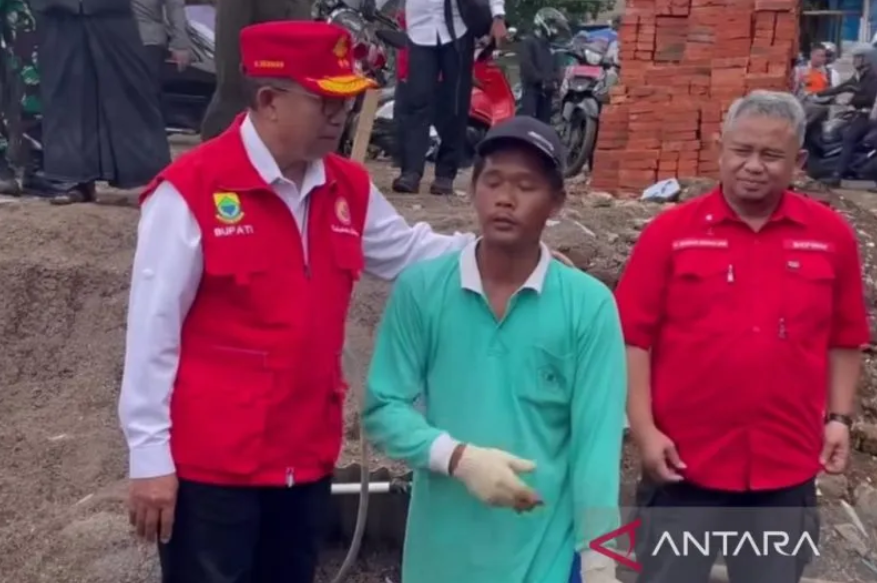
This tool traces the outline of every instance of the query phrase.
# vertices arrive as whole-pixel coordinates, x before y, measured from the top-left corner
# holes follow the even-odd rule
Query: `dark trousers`
[[[151,74],[160,92],[162,81],[162,74],[165,64],[168,59],[168,49],[162,45],[145,45],[147,59]]]
[[[395,164],[401,167],[405,148],[406,129],[411,120],[410,109],[410,104],[408,84],[407,80],[400,80],[396,86],[394,97],[393,118],[394,128],[393,143],[394,147],[393,154],[393,159]]]
[[[533,117],[547,124],[551,123],[553,93],[544,91],[541,86],[529,85],[523,85],[520,110],[521,115],[525,115]]]
[[[163,72],[165,69],[165,64],[168,59],[168,49],[162,45],[145,45],[147,59],[158,97],[159,104],[162,104],[162,94]]]
[[[843,178],[848,171],[854,154],[860,142],[870,130],[871,123],[866,114],[861,114],[850,121],[850,124],[845,128],[842,140],[842,148],[838,160],[838,165],[835,172],[839,177]]]
[[[455,178],[465,151],[466,129],[471,98],[474,43],[472,36],[466,33],[461,39],[442,45],[422,46],[409,43],[408,96],[410,111],[409,122],[403,130],[405,147],[402,162],[402,174],[422,176],[429,144],[429,128],[434,118],[441,142],[436,161],[435,173],[438,178]]]
[[[279,487],[230,487],[209,485],[181,480],[178,495],[172,539],[167,545],[158,545],[162,572],[162,583],[313,583],[331,495],[331,477],[318,482],[285,488]]]
[[[710,571],[718,554],[723,552],[723,539],[713,533],[730,532],[741,533],[727,539],[725,560],[731,583],[799,583],[806,565],[814,556],[809,541],[819,544],[819,523],[814,479],[803,484],[777,490],[745,492],[725,492],[706,489],[685,483],[656,486],[647,482],[641,483],[637,493],[638,513],[643,522],[637,534],[636,556],[643,568],[636,583],[708,583]],[[788,535],[789,543],[781,548],[790,556],[777,551],[773,544],[779,543],[779,531]],[[691,536],[700,543],[708,537],[710,541],[708,554],[691,543]],[[754,553],[752,544],[744,540],[743,533],[750,533],[759,553]],[[687,552],[682,551],[687,536],[689,541]],[[769,548],[764,553],[765,539]]]

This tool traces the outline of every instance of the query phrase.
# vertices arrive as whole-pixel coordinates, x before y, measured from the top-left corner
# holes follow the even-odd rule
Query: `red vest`
[[[345,388],[341,368],[345,321],[354,284],[364,266],[361,238],[371,183],[363,167],[333,154],[324,159],[327,183],[311,192],[307,221],[308,259],[306,263],[299,229],[288,207],[266,184],[249,161],[240,134],[240,120],[224,133],[183,156],[163,171],[143,193],[141,204],[161,181],[168,181],[181,193],[201,228],[204,268],[199,290],[182,328],[180,361],[171,402],[171,448],[179,477],[216,484],[283,485],[315,481],[333,473],[341,445]]]

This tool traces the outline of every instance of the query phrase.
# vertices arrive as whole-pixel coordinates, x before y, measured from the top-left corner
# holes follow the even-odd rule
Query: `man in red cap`
[[[332,475],[341,444],[345,388],[340,363],[346,315],[355,282],[363,271],[390,281],[410,263],[460,249],[473,240],[472,234],[438,235],[425,224],[409,226],[371,182],[363,166],[334,155],[352,100],[374,83],[354,72],[348,32],[331,24],[291,21],[252,25],[241,32],[241,52],[250,108],[226,132],[194,149],[166,168],[144,192],[130,298],[125,368],[119,409],[130,452],[130,513],[138,535],[159,542],[164,583],[309,583],[313,580],[322,523],[328,511]]]

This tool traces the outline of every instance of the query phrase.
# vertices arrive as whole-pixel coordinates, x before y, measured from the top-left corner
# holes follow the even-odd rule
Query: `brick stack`
[[[673,177],[716,176],[718,170],[716,145],[723,117],[734,100],[754,89],[788,90],[792,63],[798,50],[798,0],[628,0],[619,35],[621,70],[621,81],[612,91],[612,102],[602,111],[592,182],[594,188],[622,195],[636,193],[658,180]]]

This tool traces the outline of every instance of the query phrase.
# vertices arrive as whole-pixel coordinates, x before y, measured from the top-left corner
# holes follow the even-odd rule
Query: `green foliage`
[[[514,26],[528,30],[532,24],[533,17],[539,9],[549,6],[559,9],[569,18],[571,23],[578,22],[586,22],[595,19],[599,13],[613,9],[616,0],[510,0],[506,5],[509,22]]]

